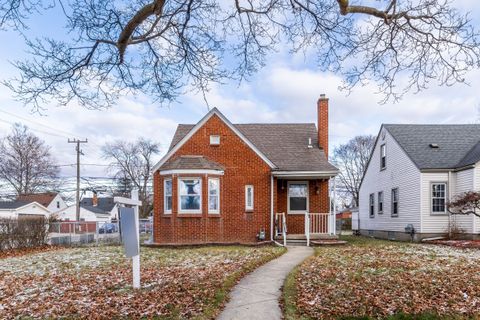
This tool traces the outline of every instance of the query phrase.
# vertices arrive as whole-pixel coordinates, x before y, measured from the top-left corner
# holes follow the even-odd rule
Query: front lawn
[[[443,246],[393,242],[348,236],[349,244],[343,247],[322,247],[316,249],[315,256],[307,260],[292,273],[285,284],[285,306],[287,319],[457,319],[477,318],[480,314],[480,249],[461,249]]]
[[[101,247],[74,248],[36,253],[0,259],[0,319],[19,317],[48,318],[130,318],[153,317],[173,319],[178,318],[193,318],[202,319],[211,318],[216,315],[224,302],[230,289],[242,275],[263,263],[283,254],[284,249],[276,247],[210,247],[190,249],[168,249],[142,248],[141,265],[142,290],[133,290],[131,286],[131,265],[129,259],[124,258],[122,246]]]

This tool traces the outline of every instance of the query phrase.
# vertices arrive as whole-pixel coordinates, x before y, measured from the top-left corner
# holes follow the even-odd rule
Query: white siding
[[[457,172],[453,172],[449,175],[447,172],[429,173],[422,173],[422,232],[429,233],[444,233],[448,232],[449,219],[450,219],[451,223],[468,233],[478,232],[478,222],[474,230],[474,219],[472,215],[465,216],[461,215],[454,215],[449,218],[447,213],[446,215],[431,214],[431,184],[434,182],[446,182],[448,185],[449,200],[461,193],[473,190],[475,180],[474,178],[476,173],[474,169],[469,169]]]
[[[68,206],[61,196],[60,194],[57,194],[55,198],[51,201],[47,208],[50,212],[54,213],[67,208]],[[58,207],[57,205],[58,202]]]
[[[403,232],[407,224],[413,224],[416,230],[420,230],[420,172],[419,170],[389,133],[386,131],[384,141],[382,131],[380,134],[360,189],[359,202],[360,229],[367,230],[400,231]],[[399,212],[398,217],[391,217],[391,188],[399,188]],[[386,147],[386,169],[380,171],[380,146],[385,143]],[[369,218],[369,194],[375,193],[375,214],[374,218]],[[383,190],[384,196],[384,207],[383,214],[378,214],[378,192]]]
[[[112,218],[117,216],[113,216],[113,209],[110,216],[106,215],[100,215],[93,212],[82,207],[80,209],[80,218],[86,221],[111,221]],[[66,221],[76,221],[76,206],[72,205],[56,213],[59,220]],[[115,206],[114,210],[117,207]]]
[[[32,202],[20,208],[8,210],[0,210],[0,217],[5,218],[18,218],[18,215],[36,215],[48,217],[50,216],[50,212],[47,209],[35,202]]]
[[[480,162],[478,162],[475,167],[474,170],[474,190],[476,191],[480,191]],[[476,233],[480,233],[480,218],[476,217],[474,217],[474,225]]]

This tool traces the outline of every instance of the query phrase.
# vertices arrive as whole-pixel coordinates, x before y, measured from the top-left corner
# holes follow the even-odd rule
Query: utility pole
[[[73,140],[68,139],[68,143],[75,143],[76,145],[77,161],[76,166],[77,164],[77,176],[76,197],[76,221],[79,222],[80,220],[80,155],[84,155],[81,149],[80,148],[80,144],[83,143],[88,143],[88,139],[82,140],[75,139],[71,139]]]

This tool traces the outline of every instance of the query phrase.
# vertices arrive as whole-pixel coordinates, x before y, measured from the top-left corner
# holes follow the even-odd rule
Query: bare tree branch
[[[55,187],[53,179],[57,177],[59,170],[54,161],[50,153],[50,148],[41,140],[35,135],[28,131],[27,127],[17,124],[12,128],[12,132],[4,138],[0,145],[0,178],[6,181],[15,190],[18,195],[21,194],[33,193],[37,191],[49,191]]]
[[[340,170],[340,173],[338,177],[340,183],[338,185],[340,193],[343,193],[350,201],[350,206],[358,206],[359,196],[359,189],[363,175],[367,167],[370,156],[373,149],[376,138],[370,134],[366,136],[357,136],[353,138],[346,143],[335,148],[333,161]]]
[[[409,1],[381,0],[364,4],[360,0],[352,4],[347,0],[270,0],[264,1],[242,0],[223,1],[215,0],[135,0],[131,1],[85,0],[0,0],[0,27],[17,29],[22,32],[28,27],[28,18],[58,6],[62,9],[70,39],[62,41],[50,38],[32,39],[27,37],[31,55],[28,60],[15,62],[20,73],[19,77],[5,82],[20,100],[38,110],[51,101],[67,104],[74,100],[86,107],[95,109],[112,106],[121,95],[141,93],[148,95],[156,102],[167,103],[189,90],[206,93],[213,82],[247,79],[264,65],[270,53],[286,46],[293,52],[303,52],[305,56],[315,54],[320,69],[335,72],[344,77],[346,90],[370,82],[376,83],[384,101],[398,99],[408,90],[421,91],[435,81],[442,86],[465,82],[465,73],[480,66],[480,49],[477,31],[473,27],[468,16],[460,14],[449,0],[427,0]]]

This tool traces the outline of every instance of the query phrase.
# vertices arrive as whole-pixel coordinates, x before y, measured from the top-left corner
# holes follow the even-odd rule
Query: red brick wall
[[[304,215],[298,214],[288,214],[287,205],[287,180],[279,180],[277,187],[277,204],[278,212],[285,212],[287,219],[287,228],[288,234],[304,234]],[[329,212],[328,181],[328,180],[309,180],[309,211],[315,213],[324,213]]]
[[[189,177],[202,177],[202,214],[179,214],[177,200],[177,176],[172,176],[172,215],[163,214],[163,178],[157,171],[154,175],[154,242],[159,243],[180,243],[184,244],[193,243],[218,242],[255,242],[257,233],[264,227],[266,234],[266,238],[270,240],[270,167],[249,147],[217,116],[213,115],[172,157],[173,158],[183,155],[201,155],[224,166],[225,170],[220,182],[220,215],[207,214],[207,176],[189,175]],[[245,212],[245,185],[254,185],[254,212]],[[210,146],[209,139],[210,135],[221,135],[220,146]]]

